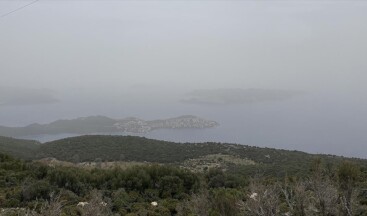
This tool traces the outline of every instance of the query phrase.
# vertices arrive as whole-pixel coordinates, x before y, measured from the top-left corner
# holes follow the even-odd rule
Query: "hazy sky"
[[[30,6],[0,19],[0,86],[16,86],[53,89],[61,92],[72,89],[90,92],[99,91],[113,92],[132,86],[164,86],[182,88],[242,87],[320,90],[363,92],[367,76],[366,72],[367,66],[367,2],[361,1],[115,1],[50,1],[42,0]],[[0,14],[4,14],[31,1],[0,1]]]
[[[5,17],[1,16],[27,4],[32,1],[0,1],[0,94],[0,125],[24,125],[36,122],[46,123],[61,118],[72,118],[91,115],[103,115],[119,118],[133,116],[149,119],[167,118],[185,114],[192,114],[218,121],[222,125],[214,131],[200,132],[183,136],[180,132],[163,132],[154,138],[178,141],[193,141],[187,140],[236,142],[246,144],[363,157],[367,156],[365,127],[367,123],[367,41],[367,1],[262,1],[149,1],[87,1],[41,0]],[[302,90],[306,95],[289,101],[249,105],[209,107],[178,103],[184,93],[197,89],[208,89],[213,88],[252,88]],[[32,105],[29,96],[33,97],[39,104]],[[18,106],[5,106],[4,104],[18,104]]]

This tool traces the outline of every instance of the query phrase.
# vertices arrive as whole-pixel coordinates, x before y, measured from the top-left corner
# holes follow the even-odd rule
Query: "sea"
[[[147,120],[162,119],[186,115],[195,115],[210,120],[216,120],[220,125],[214,128],[198,129],[162,129],[142,134],[114,133],[109,135],[129,135],[140,136],[154,139],[178,142],[213,142],[232,143],[263,147],[303,151],[310,153],[339,155],[348,157],[367,158],[367,114],[366,103],[356,98],[340,95],[333,96],[311,93],[287,100],[279,101],[271,101],[248,104],[231,104],[211,105],[187,104],[179,102],[141,103],[129,104],[115,100],[110,100],[95,102],[74,99],[52,104],[20,106],[0,106],[0,125],[11,126],[23,126],[34,123],[48,123],[60,119],[70,119],[87,116],[100,115],[118,119],[129,117],[136,117]],[[80,135],[81,134],[59,134],[55,135],[41,135],[22,137],[18,138],[32,139],[44,142]]]

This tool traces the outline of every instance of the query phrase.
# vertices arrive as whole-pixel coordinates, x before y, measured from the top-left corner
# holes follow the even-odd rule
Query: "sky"
[[[76,89],[92,91],[96,88],[100,91],[107,86],[114,91],[126,86],[145,85],[190,88],[210,88],[217,87],[316,89],[351,90],[363,88],[366,76],[367,32],[367,3],[362,1],[167,1],[41,1],[0,19],[0,57],[1,61],[0,70],[2,77],[0,85],[39,88],[46,88],[62,91],[69,89]],[[4,14],[29,2],[27,1],[0,1],[0,13]]]
[[[29,102],[22,104],[17,101],[17,106],[0,106],[0,125],[23,125],[35,122],[45,123],[57,119],[100,114],[115,117],[135,116],[151,119],[172,117],[182,114],[196,114],[215,120],[222,120],[224,129],[217,136],[241,143],[275,147],[362,157],[366,157],[367,151],[363,151],[367,138],[363,129],[367,122],[367,72],[367,1],[324,0],[246,1],[155,1],[151,0],[111,1],[89,1],[41,0],[8,15],[1,16],[33,2],[0,0],[0,78],[0,99],[10,100],[15,96],[22,98],[31,96],[43,103],[39,106],[30,106]],[[223,89],[227,88],[248,88],[292,90],[306,92],[306,97],[287,103],[248,107],[200,107],[192,105],[172,104],[180,100],[186,93],[199,89]],[[249,131],[245,134],[239,131],[243,140],[236,139],[233,129],[242,127]]]

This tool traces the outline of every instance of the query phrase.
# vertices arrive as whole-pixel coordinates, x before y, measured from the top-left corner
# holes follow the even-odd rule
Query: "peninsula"
[[[208,120],[192,115],[184,115],[178,117],[159,120],[145,120],[133,117],[121,119],[114,119],[103,116],[92,116],[66,120],[59,120],[46,124],[39,124],[37,123],[22,127],[12,127],[0,126],[0,136],[19,137],[32,135],[53,134],[71,133],[78,134],[91,134],[116,132],[139,133],[145,133],[159,129],[190,129],[211,128],[219,125],[216,121]]]

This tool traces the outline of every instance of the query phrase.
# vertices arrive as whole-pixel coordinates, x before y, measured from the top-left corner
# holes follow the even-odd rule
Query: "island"
[[[216,121],[208,120],[192,115],[185,115],[177,117],[160,120],[145,120],[134,117],[132,117],[121,119],[114,119],[103,116],[95,116],[83,117],[67,120],[59,120],[46,124],[39,124],[37,123],[22,127],[12,127],[0,126],[0,136],[16,137],[20,137],[33,135],[52,134],[61,134],[65,133],[78,134],[87,134],[110,133],[122,132],[131,133],[145,133],[159,129],[198,129],[215,127],[219,125]]]
[[[271,101],[282,101],[287,100],[305,93],[301,91],[290,90],[268,89],[260,89],[252,88],[246,89],[236,88],[230,89],[200,89],[192,91],[187,93],[181,101],[183,103],[203,105],[220,105],[243,104],[250,104]]]
[[[26,88],[12,87],[8,87],[0,86],[0,106],[19,106],[30,105],[47,104],[51,104],[59,102],[59,99],[56,98],[56,92],[52,90],[48,89],[38,89]]]

